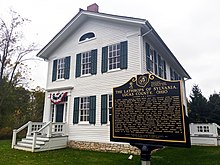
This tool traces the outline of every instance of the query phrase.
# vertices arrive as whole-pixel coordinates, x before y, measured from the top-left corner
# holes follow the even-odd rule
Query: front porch
[[[13,130],[12,147],[12,148],[17,149],[34,152],[35,152],[58,149],[67,147],[67,142],[68,138],[66,130],[67,129],[66,124],[66,123],[57,122],[57,123],[50,122],[52,121],[46,123],[38,122],[33,122],[29,121],[29,122],[25,124],[19,128]],[[26,137],[21,139],[21,141],[17,141],[17,134],[23,130],[27,129]]]

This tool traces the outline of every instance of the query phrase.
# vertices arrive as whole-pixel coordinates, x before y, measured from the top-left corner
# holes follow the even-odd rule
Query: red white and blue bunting
[[[52,103],[57,104],[58,104],[63,101],[64,97],[68,95],[66,94],[69,92],[65,92],[59,93],[60,92],[56,93],[51,93],[50,95],[50,99]]]

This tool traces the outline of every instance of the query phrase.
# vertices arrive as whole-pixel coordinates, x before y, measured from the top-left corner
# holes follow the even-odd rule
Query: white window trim
[[[65,75],[65,58],[60,58],[58,59],[57,60],[57,76],[56,74],[57,79],[55,80],[63,80]],[[64,77],[60,78],[59,77],[59,70],[60,70],[58,66],[59,66],[59,61],[60,61],[63,60],[63,69],[62,67],[63,71],[62,76]]]
[[[108,93],[110,94],[107,94],[107,125],[110,125],[110,121],[108,120],[110,120],[109,115],[110,115],[109,110],[110,110],[109,103],[109,95],[111,95],[112,97],[112,107],[111,107],[113,110],[113,96],[112,93]]]
[[[110,47],[114,45],[119,45],[119,51],[120,53],[120,42],[116,42],[118,43],[115,43],[108,45],[108,72],[110,72],[112,70],[122,70],[120,68],[120,64],[121,60],[119,63],[119,67],[112,69],[111,70],[109,66],[111,65],[110,64],[110,59],[115,58],[113,57],[110,58],[109,56],[110,52]],[[119,56],[115,56],[118,57],[120,59],[121,54],[119,53]],[[117,50],[117,48],[115,49]],[[115,52],[117,53],[117,51]]]
[[[79,120],[78,124],[83,125],[88,125],[89,124],[89,120],[87,121],[81,121],[81,98],[83,98],[88,97],[89,99],[89,96],[84,96],[80,97],[79,106]]]
[[[91,75],[91,51],[85,51],[87,52],[82,52],[81,55],[81,76],[80,77]],[[83,74],[83,55],[85,53],[89,53],[90,55],[90,73]],[[84,63],[84,64],[88,64],[89,63]]]

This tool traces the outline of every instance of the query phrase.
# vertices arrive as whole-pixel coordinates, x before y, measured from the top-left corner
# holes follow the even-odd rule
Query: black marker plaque
[[[111,141],[115,141],[135,143],[148,143],[155,144],[168,145],[189,146],[190,144],[187,121],[187,117],[185,115],[185,110],[184,106],[182,102],[182,86],[181,81],[167,81],[160,78],[152,74],[147,74],[143,75],[138,75],[137,78],[133,77],[125,84],[119,87],[113,88],[113,105],[111,125]]]

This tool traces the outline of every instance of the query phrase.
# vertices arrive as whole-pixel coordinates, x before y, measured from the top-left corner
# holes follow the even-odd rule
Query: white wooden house
[[[68,140],[70,145],[86,143],[87,147],[90,143],[94,144],[110,144],[110,128],[109,115],[112,105],[112,91],[113,87],[119,86],[128,81],[131,77],[149,72],[151,72],[165,79],[174,80],[183,80],[183,96],[185,96],[185,80],[191,78],[148,21],[144,19],[101,13],[97,4],[92,4],[85,10],[80,9],[79,11],[49,43],[36,55],[48,62],[48,71],[43,119],[43,123],[28,123],[18,130],[14,130],[14,138],[16,133],[26,126],[30,127],[27,138],[31,139],[29,142],[31,147],[31,151],[48,150],[49,143],[52,138],[56,143],[55,147],[49,149],[65,147]],[[36,138],[35,143],[40,144],[38,136],[47,137],[42,145],[38,145],[33,144],[33,134]],[[22,142],[17,143],[14,139],[11,147],[23,149],[21,146],[27,146]],[[43,148],[45,141],[48,141],[48,146]],[[54,142],[50,142],[50,146],[54,145]],[[183,104],[186,106],[186,99]],[[56,144],[59,140],[60,144]]]

